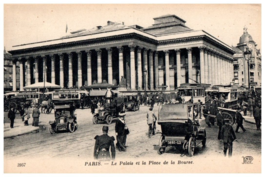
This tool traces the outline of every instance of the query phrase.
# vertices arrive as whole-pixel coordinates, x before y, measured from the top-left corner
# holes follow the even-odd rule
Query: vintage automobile
[[[137,101],[137,96],[128,96],[124,98],[125,109],[128,111],[138,111],[140,107],[139,106],[138,99]]]
[[[200,127],[199,123],[196,119],[189,117],[188,104],[167,104],[162,106],[159,110],[158,117],[158,123],[161,127],[161,131],[162,135],[161,134],[159,145],[158,154],[161,154],[165,152],[167,146],[182,146],[182,148],[188,152],[189,156],[193,156],[196,147],[200,144],[205,147],[206,143],[206,132],[205,128]]]
[[[72,101],[55,101],[54,104],[55,116],[55,120],[53,121],[49,121],[50,126],[49,129],[50,133],[52,134],[56,133],[60,131],[68,131],[72,133],[76,131],[78,128],[77,119],[75,114],[74,116],[74,108],[72,108],[71,104],[73,104]]]
[[[98,124],[98,122],[106,122],[107,124],[111,124],[113,120],[118,118],[119,112],[120,112],[124,109],[125,109],[123,102],[121,102],[118,100],[113,100],[109,103],[106,103],[102,106],[98,108],[98,113],[97,111],[93,118],[93,124]]]

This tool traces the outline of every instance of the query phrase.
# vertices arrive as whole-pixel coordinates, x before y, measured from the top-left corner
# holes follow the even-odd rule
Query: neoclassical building
[[[233,69],[235,82],[246,87],[253,86],[261,86],[261,56],[260,51],[261,50],[257,49],[257,45],[250,34],[248,32],[246,26],[245,28],[244,26],[243,33],[240,38],[239,42],[236,47],[232,47],[235,52],[234,56],[234,71]],[[249,60],[249,61],[245,58],[245,54],[244,53],[248,48],[251,53]]]
[[[13,68],[18,61],[20,68],[20,91],[24,86],[39,82],[45,81],[57,84],[65,88],[80,87],[84,85],[88,85],[105,82],[112,84],[120,84],[122,77],[126,79],[126,85],[128,90],[157,90],[165,85],[167,90],[174,90],[183,83],[192,83],[196,82],[210,84],[230,84],[233,78],[233,51],[231,47],[221,41],[205,31],[191,29],[185,25],[186,21],[175,15],[167,15],[154,18],[154,25],[144,28],[138,25],[127,26],[123,23],[119,23],[108,21],[105,26],[97,26],[91,29],[74,31],[67,35],[58,39],[49,40],[40,42],[16,45],[9,51],[13,57]],[[14,89],[16,88],[16,83],[13,83]]]

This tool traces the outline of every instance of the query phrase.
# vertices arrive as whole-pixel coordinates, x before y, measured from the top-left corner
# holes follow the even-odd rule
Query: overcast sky
[[[153,18],[163,15],[170,14],[174,14],[185,20],[188,27],[195,30],[204,30],[227,44],[236,46],[243,31],[244,26],[248,27],[248,32],[257,44],[257,48],[261,48],[261,5],[243,5],[239,4],[223,5],[209,5],[205,4],[199,5],[180,5],[176,4],[166,5],[159,4],[159,5],[91,5],[43,5],[39,4],[37,5],[4,5],[4,45],[6,50],[10,50],[12,46],[27,43],[55,39],[65,35],[66,23],[68,26],[68,32],[80,29],[89,29],[101,25],[106,25],[107,21],[121,21],[128,25],[136,24],[147,27],[153,24]]]

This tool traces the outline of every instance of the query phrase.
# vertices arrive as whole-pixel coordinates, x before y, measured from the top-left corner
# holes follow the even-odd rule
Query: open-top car
[[[198,121],[193,118],[192,119],[189,117],[188,106],[187,104],[167,104],[162,106],[159,110],[158,117],[158,124],[161,125],[161,130],[162,134],[160,138],[160,141],[158,153],[161,154],[165,152],[167,146],[182,146],[182,148],[188,152],[189,156],[193,156],[196,147],[200,144],[205,147],[206,141],[206,132],[205,128],[200,127]]]
[[[55,119],[54,121],[49,121],[50,126],[49,129],[50,133],[53,134],[60,131],[68,131],[72,133],[76,131],[78,127],[76,115],[75,117],[74,113],[75,107],[71,105],[73,105],[72,101],[56,101],[55,103],[54,101]]]

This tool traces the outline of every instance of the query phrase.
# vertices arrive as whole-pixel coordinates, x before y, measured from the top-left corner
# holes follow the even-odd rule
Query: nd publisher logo
[[[243,164],[252,164],[253,158],[252,156],[245,156],[241,157],[243,158]]]

